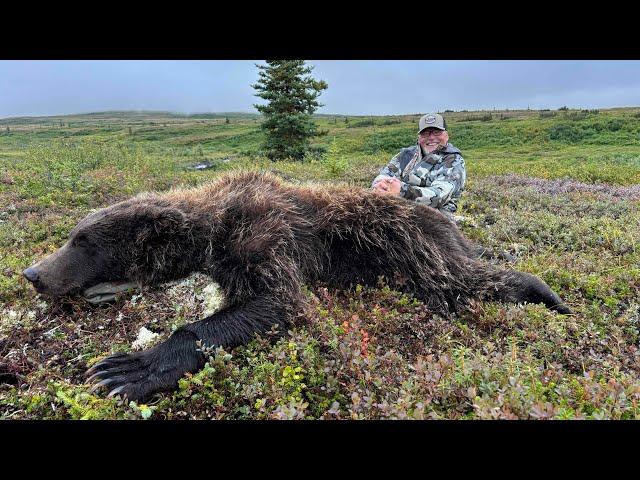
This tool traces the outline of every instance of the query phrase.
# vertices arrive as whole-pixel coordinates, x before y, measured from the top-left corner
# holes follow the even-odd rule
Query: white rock
[[[207,316],[211,315],[221,308],[223,303],[224,297],[220,290],[218,283],[211,283],[204,288],[202,292],[203,296],[204,310],[204,315]]]
[[[135,350],[139,350],[144,349],[148,345],[154,341],[159,335],[159,334],[152,332],[144,327],[142,327],[139,332],[136,340],[132,344],[132,348]]]

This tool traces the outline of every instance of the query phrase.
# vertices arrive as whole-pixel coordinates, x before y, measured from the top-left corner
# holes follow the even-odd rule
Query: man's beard
[[[437,151],[442,148],[443,148],[443,145],[439,144],[431,151],[428,151],[426,145],[419,144],[423,155],[425,156],[431,153],[433,153]]]

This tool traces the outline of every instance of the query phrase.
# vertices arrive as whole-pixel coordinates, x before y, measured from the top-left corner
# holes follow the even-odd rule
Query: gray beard
[[[438,150],[443,148],[447,145],[444,146],[442,145],[438,145],[432,152],[428,152],[424,146],[420,145],[421,153],[422,151],[423,156],[429,155],[429,153],[433,153],[438,151]]]

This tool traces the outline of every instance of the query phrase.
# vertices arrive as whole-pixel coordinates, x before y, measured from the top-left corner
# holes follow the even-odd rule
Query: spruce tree
[[[251,86],[259,93],[255,95],[269,102],[265,105],[253,105],[266,119],[260,125],[265,134],[265,141],[262,146],[265,155],[273,161],[289,158],[302,161],[309,148],[310,139],[319,134],[311,115],[322,105],[316,99],[328,86],[326,82],[311,77],[312,66],[307,66],[303,60],[267,60],[265,65],[256,65],[259,70],[259,81]]]

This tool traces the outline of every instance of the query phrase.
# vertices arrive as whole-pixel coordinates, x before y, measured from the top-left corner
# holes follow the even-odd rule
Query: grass
[[[142,326],[166,339],[179,325],[200,319],[212,304],[210,281],[199,274],[180,282],[126,295],[110,305],[53,304],[36,295],[21,277],[23,268],[59,247],[74,224],[91,211],[143,191],[201,184],[231,169],[268,169],[293,182],[341,182],[365,187],[398,149],[413,144],[418,116],[356,117],[319,116],[317,122],[327,134],[314,142],[317,153],[302,163],[267,161],[258,151],[261,135],[257,116],[235,114],[182,116],[159,112],[112,112],[62,117],[6,119],[0,121],[0,417],[15,419],[168,419],[201,418],[223,419],[318,418],[362,419],[399,418],[476,419],[480,418],[639,419],[640,239],[640,108],[591,111],[549,111],[447,112],[451,141],[462,150],[468,167],[468,185],[461,201],[462,229],[469,238],[517,257],[514,268],[539,275],[566,299],[576,314],[562,317],[539,306],[479,302],[457,317],[445,319],[429,312],[421,302],[384,286],[337,291],[322,285],[307,285],[309,308],[287,336],[274,342],[262,337],[232,351],[213,350],[203,371],[183,377],[176,392],[158,395],[146,405],[124,402],[90,391],[83,374],[90,365],[114,351],[129,351]],[[202,172],[188,168],[205,160],[214,167]]]

